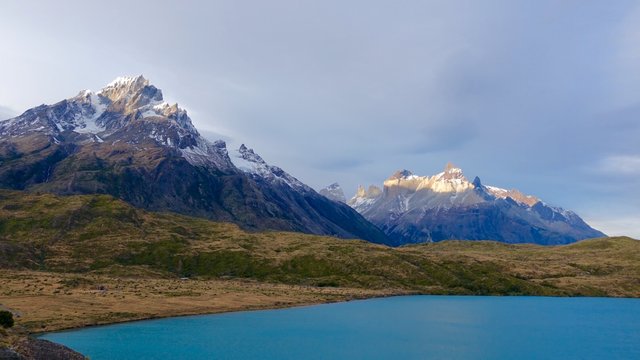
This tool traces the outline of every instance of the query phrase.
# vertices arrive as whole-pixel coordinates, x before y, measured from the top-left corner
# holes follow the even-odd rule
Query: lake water
[[[515,297],[406,296],[286,309],[160,319],[45,334],[42,338],[64,344],[89,356],[92,360],[107,359],[640,359],[640,300],[632,299]]]

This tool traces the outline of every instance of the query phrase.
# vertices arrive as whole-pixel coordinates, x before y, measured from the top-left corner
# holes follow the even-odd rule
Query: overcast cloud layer
[[[245,142],[269,162],[280,166],[316,189],[337,180],[351,197],[357,184],[380,183],[397,169],[406,168],[423,175],[438,173],[448,160],[462,167],[469,179],[478,174],[485,184],[517,188],[574,211],[608,234],[625,234],[640,238],[640,5],[637,1],[418,1],[414,2],[330,1],[197,1],[163,2],[11,1],[0,3],[0,80],[0,116],[7,116],[42,103],[51,103],[76,94],[81,89],[99,89],[118,75],[143,74],[163,91],[168,101],[176,101],[188,110],[196,126],[209,136],[225,138],[233,148]]]

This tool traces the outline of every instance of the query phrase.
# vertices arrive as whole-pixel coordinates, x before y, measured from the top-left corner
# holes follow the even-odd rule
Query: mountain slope
[[[416,243],[454,239],[477,240],[489,239],[510,243],[565,244],[588,238],[601,237],[605,234],[591,228],[575,213],[559,208],[550,206],[532,196],[525,195],[516,190],[508,190],[490,186],[484,186],[477,176],[472,183],[466,179],[461,169],[448,164],[444,171],[431,177],[417,176],[406,170],[397,172],[384,182],[383,189],[373,186],[366,190],[360,186],[357,194],[349,201],[350,205],[379,227],[390,237],[401,243]]]
[[[17,117],[0,123],[0,188],[47,192],[64,195],[101,193],[113,195],[138,207],[156,211],[170,211],[212,219],[233,222],[249,230],[284,230],[362,239],[380,243],[388,242],[385,235],[351,208],[328,200],[277,167],[268,165],[257,155],[249,161],[265,171],[243,171],[234,165],[223,141],[210,142],[202,137],[194,127],[186,111],[177,105],[164,102],[162,92],[142,76],[118,78],[98,92],[82,91],[76,96],[51,105],[42,105],[29,110]]]
[[[282,232],[246,233],[233,224],[215,222],[169,213],[154,213],[134,208],[124,202],[105,195],[60,196],[0,190],[0,267],[7,278],[18,279],[10,271],[21,269],[85,274],[91,276],[98,274],[131,275],[152,277],[235,278],[310,286],[355,287],[370,289],[401,289],[428,294],[458,294],[628,296],[640,297],[640,242],[627,238],[611,238],[591,240],[565,246],[548,247],[529,245],[510,245],[493,242],[449,241],[394,248],[358,241],[343,241],[330,237]]]

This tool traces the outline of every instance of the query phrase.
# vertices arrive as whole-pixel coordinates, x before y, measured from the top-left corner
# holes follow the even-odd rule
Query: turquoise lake
[[[515,297],[413,296],[404,296],[286,309],[183,317],[143,321],[46,334],[40,337],[64,344],[96,360],[103,359],[640,359],[640,299]]]

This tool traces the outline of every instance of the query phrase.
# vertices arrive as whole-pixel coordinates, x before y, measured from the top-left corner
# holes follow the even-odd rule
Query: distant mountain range
[[[396,244],[417,243],[455,239],[478,240],[495,240],[508,243],[567,244],[578,240],[605,236],[602,232],[595,230],[588,225],[574,212],[548,205],[536,197],[524,194],[517,190],[509,190],[496,187],[483,185],[477,176],[473,181],[468,181],[460,168],[448,164],[443,172],[432,176],[418,176],[406,170],[398,171],[385,181],[382,188],[371,186],[367,189],[360,186],[355,196],[347,203],[384,231]]]
[[[223,141],[209,142],[196,130],[186,112],[177,105],[164,102],[162,92],[142,76],[118,78],[98,92],[82,91],[76,96],[51,105],[41,105],[28,110],[18,117],[0,122],[0,188],[54,193],[62,195],[102,193],[122,199],[137,207],[158,211],[167,211],[236,223],[248,230],[283,230],[361,239],[379,243],[391,243],[385,234],[347,205],[329,200],[278,167],[267,164],[258,154],[243,145],[230,156]]]
[[[199,133],[184,108],[164,102],[162,92],[142,76],[118,78],[97,92],[83,90],[76,96],[51,105],[39,105],[14,118],[0,122],[0,188],[67,195],[76,194],[108,194],[141,208],[157,211],[169,211],[221,221],[233,222],[248,230],[281,230],[359,239],[390,245],[457,239],[484,239],[515,243],[562,244],[605,235],[591,228],[573,212],[550,206],[536,198],[517,191],[482,185],[479,179],[469,182],[460,169],[450,165],[441,173],[431,177],[417,176],[406,170],[398,172],[384,182],[384,187],[359,188],[356,196],[347,202],[342,188],[336,183],[317,192],[280,168],[269,164],[245,144],[230,154],[224,141],[210,142]]]
[[[337,202],[346,203],[346,198],[343,190],[339,184],[338,183],[334,183],[320,190],[319,189],[319,194],[320,194],[332,200]]]

